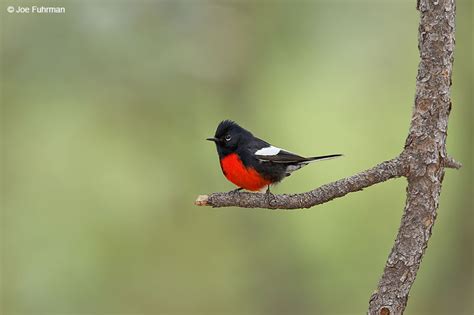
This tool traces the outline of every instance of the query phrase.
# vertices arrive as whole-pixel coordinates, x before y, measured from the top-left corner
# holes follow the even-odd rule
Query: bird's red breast
[[[245,166],[239,157],[236,153],[233,153],[228,155],[221,159],[220,163],[224,174],[229,181],[233,183],[239,187],[252,191],[257,191],[272,183],[268,180],[259,175],[259,174],[254,168]]]

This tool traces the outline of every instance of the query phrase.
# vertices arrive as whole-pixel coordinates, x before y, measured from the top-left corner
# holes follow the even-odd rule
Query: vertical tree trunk
[[[409,135],[406,141],[404,153],[409,162],[407,198],[403,216],[396,240],[388,259],[377,289],[370,299],[369,314],[402,314],[406,306],[409,292],[414,281],[429,240],[435,220],[444,173],[444,168],[447,160],[446,142],[448,119],[451,107],[450,91],[453,60],[455,23],[455,0],[420,0],[417,5],[421,15],[419,27],[419,39],[420,61],[417,78],[415,102]]]
[[[200,195],[194,203],[199,206],[225,207],[234,206],[250,208],[291,209],[309,208],[390,179],[405,176],[408,181],[406,204],[397,237],[387,261],[376,291],[371,295],[368,313],[381,315],[402,314],[406,306],[409,292],[414,282],[430,237],[436,216],[445,168],[460,168],[460,164],[448,157],[446,150],[447,124],[451,107],[450,90],[453,61],[455,22],[455,0],[419,0],[416,8],[420,11],[419,40],[420,61],[416,81],[416,94],[410,129],[403,152],[399,156],[360,173],[322,186],[305,193],[286,195],[271,195],[244,193],[213,193],[209,195]]]

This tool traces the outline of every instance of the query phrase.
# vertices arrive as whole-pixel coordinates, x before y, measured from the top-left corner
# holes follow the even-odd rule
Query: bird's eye
[[[225,138],[225,139],[227,142],[231,140],[231,136],[230,135],[226,135]]]

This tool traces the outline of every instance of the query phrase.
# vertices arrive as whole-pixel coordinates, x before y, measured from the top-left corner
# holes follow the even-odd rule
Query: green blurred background
[[[402,178],[386,182],[310,210],[286,211],[228,208],[224,209],[198,208],[192,204],[198,194],[234,189],[221,174],[214,145],[203,140],[213,134],[220,119],[233,119],[274,144],[305,155],[344,153],[346,157],[309,166],[277,186],[273,192],[302,192],[365,169],[400,153],[407,135],[413,103],[418,60],[416,1],[90,1],[19,2],[2,0],[1,12],[2,240],[1,314],[201,314],[364,314],[396,235],[404,204],[406,183]],[[406,314],[473,314],[472,89],[472,3],[468,0],[458,1],[456,46],[448,145],[449,153],[465,165],[460,171],[447,170],[434,234],[411,294]],[[7,5],[66,6],[66,14],[8,14]]]

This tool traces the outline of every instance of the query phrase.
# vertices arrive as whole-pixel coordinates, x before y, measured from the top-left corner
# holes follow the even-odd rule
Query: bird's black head
[[[253,136],[250,132],[241,127],[233,121],[229,120],[224,120],[219,124],[215,133],[215,136],[211,138],[207,138],[208,141],[215,141],[218,153],[221,158],[227,155],[236,151],[240,144],[242,144],[251,139]]]

